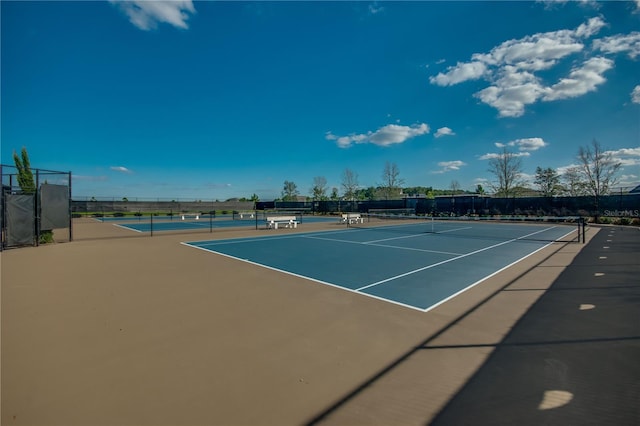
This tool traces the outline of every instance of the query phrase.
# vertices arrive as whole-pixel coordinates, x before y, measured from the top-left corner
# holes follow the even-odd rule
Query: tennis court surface
[[[505,223],[490,221],[439,221],[419,220],[384,221],[380,223],[357,225],[336,231],[278,235],[267,237],[188,242],[182,244],[286,273],[418,310],[427,311],[533,254],[555,241],[579,240],[577,224],[555,223]]]

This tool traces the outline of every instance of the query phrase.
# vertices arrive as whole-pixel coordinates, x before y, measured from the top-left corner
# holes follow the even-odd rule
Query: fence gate
[[[35,212],[35,196],[32,194],[17,194],[5,193],[4,198],[5,214],[2,214],[5,220],[4,227],[5,238],[3,238],[3,246],[9,247],[35,244],[36,232],[34,210]]]
[[[0,193],[0,221],[1,235],[0,250],[7,248],[29,245],[38,245],[41,236],[46,231],[56,231],[53,238],[60,237],[58,230],[68,228],[68,241],[72,241],[71,200],[71,172],[60,172],[38,169],[33,169],[35,184],[35,190],[25,191],[18,185],[17,172],[14,166],[0,165],[0,175],[2,179],[2,189]]]

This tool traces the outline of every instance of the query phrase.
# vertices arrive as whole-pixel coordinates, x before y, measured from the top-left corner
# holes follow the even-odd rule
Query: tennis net
[[[362,222],[350,222],[346,225],[351,228],[366,229],[381,233],[430,234],[442,235],[450,237],[507,240],[528,240],[550,242],[584,242],[585,222],[581,217],[559,217],[499,216],[485,217],[473,216],[439,217],[408,215],[378,214],[362,214]]]

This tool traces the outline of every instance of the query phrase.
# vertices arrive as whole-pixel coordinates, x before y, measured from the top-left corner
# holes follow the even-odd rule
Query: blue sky
[[[340,192],[344,169],[354,171],[362,188],[380,184],[386,162],[396,163],[405,185],[448,189],[453,181],[470,190],[491,180],[487,160],[505,147],[521,156],[526,176],[532,176],[537,166],[562,170],[576,163],[577,148],[596,139],[621,162],[620,185],[640,184],[640,1],[620,2],[443,2],[182,2],[1,2],[1,162],[12,165],[12,151],[27,147],[33,167],[73,172],[73,197],[220,199],[258,195],[262,201],[281,196],[284,180],[295,182],[301,195],[309,195],[314,177],[322,176]]]

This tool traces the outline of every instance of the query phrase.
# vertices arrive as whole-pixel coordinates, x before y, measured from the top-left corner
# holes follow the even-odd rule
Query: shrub
[[[42,244],[54,243],[53,235],[53,231],[51,230],[42,230],[40,233],[40,238],[39,243]]]

